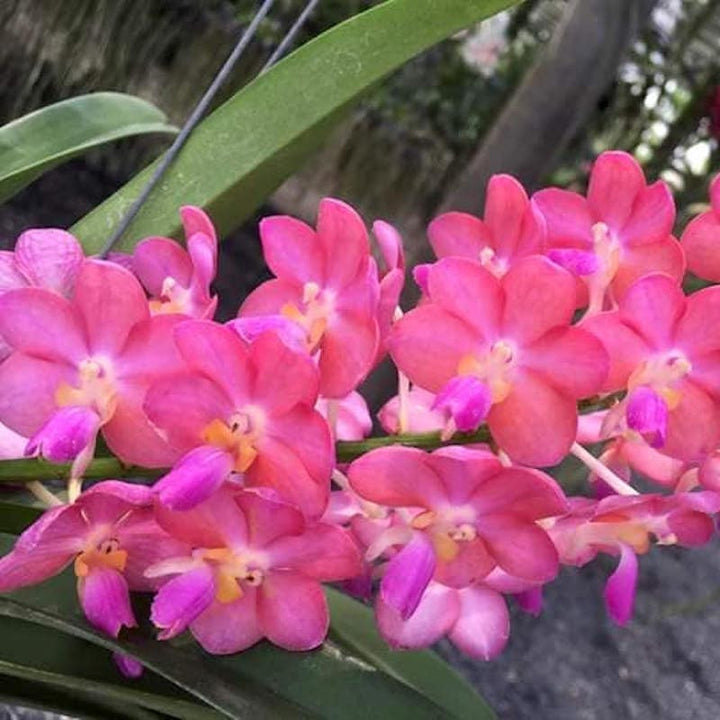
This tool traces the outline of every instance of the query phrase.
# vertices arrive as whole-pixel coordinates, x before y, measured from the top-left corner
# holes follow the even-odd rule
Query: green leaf
[[[122,705],[88,695],[81,691],[71,691],[39,684],[20,678],[0,676],[0,702],[9,705],[16,705],[54,712],[60,712],[72,717],[90,720],[163,720],[169,716],[160,715],[136,706]]]
[[[43,512],[43,508],[21,502],[2,500],[0,503],[0,532],[14,534],[18,534],[24,531],[27,527],[38,519]],[[30,502],[32,497],[26,492],[28,502]]]
[[[434,652],[428,651],[392,651],[378,634],[372,610],[365,605],[335,590],[327,588],[327,596],[331,611],[331,624],[330,637],[395,678],[423,694],[454,717],[476,720],[493,720],[496,716],[492,709],[475,691],[472,686]]]
[[[205,653],[193,642],[160,643],[144,628],[124,633],[122,640],[116,641],[92,629],[82,616],[77,606],[74,576],[67,572],[42,584],[0,597],[0,618],[39,625],[61,638],[66,635],[73,639],[132,656],[140,661],[150,670],[211,707],[232,718],[271,718],[296,717],[341,718],[345,720],[365,720],[372,714],[397,720],[429,720],[449,716],[439,706],[357,654],[332,642],[315,651],[303,653],[287,653],[264,642],[238,655],[213,657]],[[127,701],[134,706],[155,709],[164,708],[164,713],[180,717],[177,702],[183,701],[184,696],[175,697],[173,708],[168,703],[168,694],[153,687],[138,686]],[[9,662],[25,667],[31,664],[36,673],[49,672],[53,675],[42,686],[61,687],[62,668],[55,666],[53,658],[62,656],[62,650],[32,664],[32,652],[25,656],[16,648],[8,648]],[[106,698],[115,698],[124,686],[120,678],[114,684],[96,674],[91,675],[88,667],[75,663],[68,674],[86,679],[86,693],[96,689],[95,683],[105,683],[110,689]],[[8,550],[14,538],[0,535],[0,550]],[[147,691],[158,695],[152,702],[141,694]],[[68,658],[78,652],[68,648]],[[7,657],[0,649],[0,658]]]
[[[133,96],[111,92],[101,92],[76,97],[47,106],[0,127],[0,203],[10,197],[48,170],[65,161],[98,146],[117,139],[148,133],[176,133],[177,129],[168,124],[165,114],[149,102]]]
[[[110,660],[108,653],[101,648],[67,634],[38,625],[0,616],[0,635],[3,639],[0,649],[0,675],[24,679],[35,684],[81,694],[93,702],[107,701],[133,708],[139,707],[183,720],[220,720],[223,716],[209,708],[200,706],[194,698],[153,673],[146,672],[141,679],[133,681],[124,679]]]
[[[518,0],[389,0],[321,34],[242,89],[201,123],[117,246],[129,250],[139,239],[151,235],[175,236],[180,230],[178,208],[185,203],[204,207],[212,216],[221,233],[234,229],[326,139],[329,131],[360,96],[381,79],[419,53],[461,29],[515,4]],[[71,228],[89,253],[97,252],[149,179],[152,165]]]

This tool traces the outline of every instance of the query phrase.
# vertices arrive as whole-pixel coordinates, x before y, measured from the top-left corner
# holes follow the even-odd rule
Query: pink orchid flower
[[[689,469],[688,465],[682,461],[664,454],[652,447],[634,430],[627,428],[616,428],[603,450],[598,459],[624,481],[630,484],[633,471],[661,486],[670,489],[676,489],[684,479]],[[584,444],[602,443],[607,438],[605,433],[609,411],[602,411],[580,416],[578,442]],[[589,478],[591,483],[600,496],[614,493],[601,478],[591,471]]]
[[[513,176],[502,174],[492,176],[488,184],[484,220],[463,212],[450,212],[442,215],[431,222],[428,228],[429,240],[438,259],[445,257],[465,257],[477,260],[497,277],[502,277],[519,258],[544,252],[546,233],[545,221],[534,201],[529,200],[523,186]]]
[[[625,399],[611,410],[604,423],[605,438],[628,429],[646,438],[650,445],[671,456],[687,462],[698,461],[716,448],[720,437],[720,389],[717,358],[720,348],[720,334],[715,323],[707,319],[720,316],[720,287],[707,288],[686,297],[671,277],[661,274],[653,274],[636,281],[620,300],[618,309],[587,318],[581,325],[603,343],[611,359],[610,373],[603,389],[610,392],[626,389],[628,393]]]
[[[210,296],[210,285],[217,271],[217,237],[211,220],[199,207],[185,206],[179,209],[185,233],[187,250],[175,241],[165,237],[151,237],[140,242],[136,247],[131,258],[130,266],[150,295],[150,309],[152,314],[180,313],[192,317],[204,319],[213,317],[217,304],[217,296]]]
[[[447,413],[435,408],[436,395],[419,387],[412,387],[402,401],[398,394],[385,403],[378,413],[378,419],[384,430],[391,434],[397,434],[401,432],[418,433],[438,432],[444,429],[448,421]]]
[[[547,531],[558,549],[561,564],[582,566],[594,559],[599,552],[620,557],[619,564],[607,582],[605,589],[605,598],[608,614],[617,624],[624,625],[632,618],[638,571],[637,555],[648,553],[653,535],[659,545],[677,544],[687,547],[701,546],[714,536],[715,528],[712,516],[720,510],[720,495],[706,491],[664,496],[653,495],[633,496],[609,496],[597,502],[583,498],[571,498],[571,510],[568,515],[546,523]]]
[[[241,474],[245,485],[274,487],[286,500],[296,503],[313,518],[321,515],[326,505],[333,462],[333,450],[327,422],[313,408],[317,398],[317,370],[308,356],[293,351],[271,332],[266,332],[248,345],[230,328],[207,321],[189,320],[176,327],[175,341],[189,371],[161,378],[148,391],[144,407],[151,422],[165,433],[171,445],[183,454],[173,469],[155,484],[161,501],[172,509],[187,510],[204,500],[235,474]]]
[[[74,236],[60,229],[31,229],[22,233],[17,240],[14,252],[0,251],[0,294],[15,289],[26,287],[38,287],[53,291],[65,297],[70,297],[73,291],[77,274],[84,257],[82,248]],[[0,361],[8,356],[12,350],[0,336]]]
[[[168,578],[153,601],[151,619],[161,630],[160,639],[172,638],[188,628],[204,649],[215,654],[233,653],[246,649],[264,638],[286,650],[309,650],[320,645],[326,636],[329,622],[327,605],[320,582],[341,580],[353,577],[361,571],[359,555],[354,543],[343,529],[322,523],[309,525],[297,509],[277,499],[271,491],[234,490],[226,485],[193,510],[186,512],[173,511],[160,506],[157,511],[158,522],[171,534],[192,547],[192,552],[160,562],[146,570],[147,576]]]
[[[549,257],[582,278],[589,294],[590,312],[594,313],[614,304],[634,281],[651,272],[666,272],[679,282],[684,274],[685,262],[683,250],[672,234],[675,217],[674,200],[668,187],[661,180],[647,186],[641,167],[633,157],[623,151],[603,152],[594,163],[590,178],[587,199],[576,193],[556,188],[543,189],[533,196],[547,222]],[[579,305],[586,305],[587,301],[581,295]]]
[[[710,194],[711,208],[694,218],[687,226],[681,237],[681,241],[687,258],[688,269],[700,278],[713,282],[720,282],[720,175],[716,175],[710,186]]]
[[[166,534],[154,521],[153,496],[150,488],[117,481],[104,481],[85,491],[76,502],[49,510],[20,536],[13,550],[0,560],[0,592],[7,592],[41,582],[60,573],[64,568],[73,563],[80,603],[87,618],[92,625],[112,637],[117,637],[122,627],[133,627],[137,625],[130,603],[129,590],[148,591],[157,588],[157,581],[144,576],[145,568],[163,559],[187,552],[186,545]]]
[[[277,216],[264,219],[259,226],[265,260],[277,278],[263,284],[251,293],[240,308],[240,317],[284,314],[304,329],[308,351],[319,354],[320,394],[329,398],[341,398],[351,392],[367,375],[375,362],[379,340],[378,312],[380,289],[375,262],[371,261],[368,237],[363,221],[352,208],[338,200],[324,199],[320,204],[316,231],[301,221],[285,216]]]
[[[510,619],[506,603],[502,594],[480,583],[461,588],[450,587],[432,580],[428,586],[412,616],[405,619],[391,606],[380,599],[376,605],[376,619],[380,633],[390,646],[396,649],[419,650],[430,646],[445,636],[459,649],[468,656],[485,661],[492,659],[501,653],[508,641],[510,630]]]
[[[385,342],[390,332],[393,323],[399,311],[399,302],[405,279],[405,259],[402,238],[396,228],[384,221],[376,221],[373,225],[373,234],[376,238],[383,264],[383,270],[380,276],[378,318],[380,336],[375,363],[379,362],[386,353]]]
[[[447,431],[473,431],[485,417],[495,442],[516,462],[533,465],[554,465],[564,457],[575,439],[577,424],[577,399],[593,395],[601,388],[607,373],[608,359],[601,345],[589,332],[570,325],[575,307],[575,284],[572,275],[542,256],[531,256],[518,261],[500,280],[475,261],[464,258],[445,258],[427,269],[427,300],[396,323],[388,345],[396,365],[417,385],[437,395],[435,407],[449,411],[454,422]]]
[[[0,367],[0,380],[3,390],[0,399],[0,421],[19,434],[30,437],[29,452],[37,451],[52,462],[75,460],[74,477],[79,476],[94,452],[95,438],[100,427],[109,448],[125,463],[161,468],[173,461],[175,454],[148,421],[141,408],[146,389],[156,377],[179,369],[181,360],[172,340],[172,328],[181,317],[150,317],[144,291],[131,273],[112,263],[88,258],[80,268],[72,301],[44,289],[28,288],[9,291],[0,297],[0,333],[15,351]]]
[[[334,401],[320,397],[314,408],[326,419],[334,419],[335,429],[335,439],[341,441],[359,441],[370,435],[372,428],[372,422],[366,401],[360,393],[354,391],[345,397]],[[332,412],[329,407],[333,407]]]
[[[557,554],[550,540],[536,522],[566,508],[566,500],[561,490],[551,478],[536,470],[503,467],[497,457],[486,451],[460,447],[447,447],[428,454],[416,449],[395,446],[370,452],[352,463],[348,475],[351,487],[362,499],[395,509],[395,516],[403,520],[402,524],[395,523],[374,539],[365,556],[371,561],[389,551],[397,550],[387,563],[380,586],[380,599],[407,620],[416,611],[431,579],[458,589],[467,587],[484,578],[496,567],[532,583],[549,582],[557,573]]]

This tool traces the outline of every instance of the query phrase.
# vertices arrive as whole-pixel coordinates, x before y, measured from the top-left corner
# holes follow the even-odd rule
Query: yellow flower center
[[[281,308],[281,314],[298,324],[305,332],[308,352],[312,353],[317,349],[327,328],[329,318],[333,310],[333,301],[327,291],[323,291],[317,283],[309,282],[304,285],[301,308],[291,302]]]
[[[498,340],[486,352],[478,355],[467,355],[462,358],[458,366],[458,374],[462,376],[474,376],[480,379],[489,387],[493,403],[499,403],[506,399],[512,388],[511,378],[515,355],[512,345],[508,341]]]
[[[111,419],[115,412],[117,405],[117,394],[115,389],[110,365],[106,360],[97,358],[89,358],[79,362],[77,385],[73,386],[65,382],[61,383],[56,390],[55,395],[56,404],[60,407],[73,406],[85,406],[93,408],[99,415],[103,423]]]
[[[258,454],[256,443],[262,432],[263,420],[262,412],[258,408],[248,407],[232,416],[228,422],[216,418],[204,428],[202,436],[205,443],[225,450],[233,455],[235,459],[234,468],[236,472],[244,472],[250,468]]]
[[[243,584],[253,587],[261,585],[264,580],[265,573],[258,565],[257,559],[240,555],[227,548],[216,548],[202,551],[203,559],[212,563],[215,567],[216,591],[216,600],[221,603],[229,603],[239,599],[243,596]]]

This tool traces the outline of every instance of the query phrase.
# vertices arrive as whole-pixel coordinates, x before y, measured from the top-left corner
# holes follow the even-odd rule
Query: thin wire
[[[106,257],[116,243],[128,228],[154,188],[167,170],[204,114],[216,94],[255,35],[260,24],[272,7],[275,0],[265,0],[211,84],[194,109],[172,144],[155,169],[149,181],[122,219],[103,248],[100,257]]]
[[[320,0],[309,0],[306,6],[290,29],[260,71],[259,75],[263,74],[283,56],[294,40],[297,34],[307,20],[318,4]]]

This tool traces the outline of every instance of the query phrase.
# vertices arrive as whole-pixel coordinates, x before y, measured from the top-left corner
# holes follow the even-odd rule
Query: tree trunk
[[[590,117],[600,99],[614,81],[618,67],[627,48],[647,19],[654,3],[647,0],[573,0],[552,39],[535,64],[527,74],[469,164],[446,194],[439,211],[459,210],[481,214],[484,201],[484,189],[490,177],[499,171],[515,175],[529,190],[535,189],[556,166],[570,143]]]

